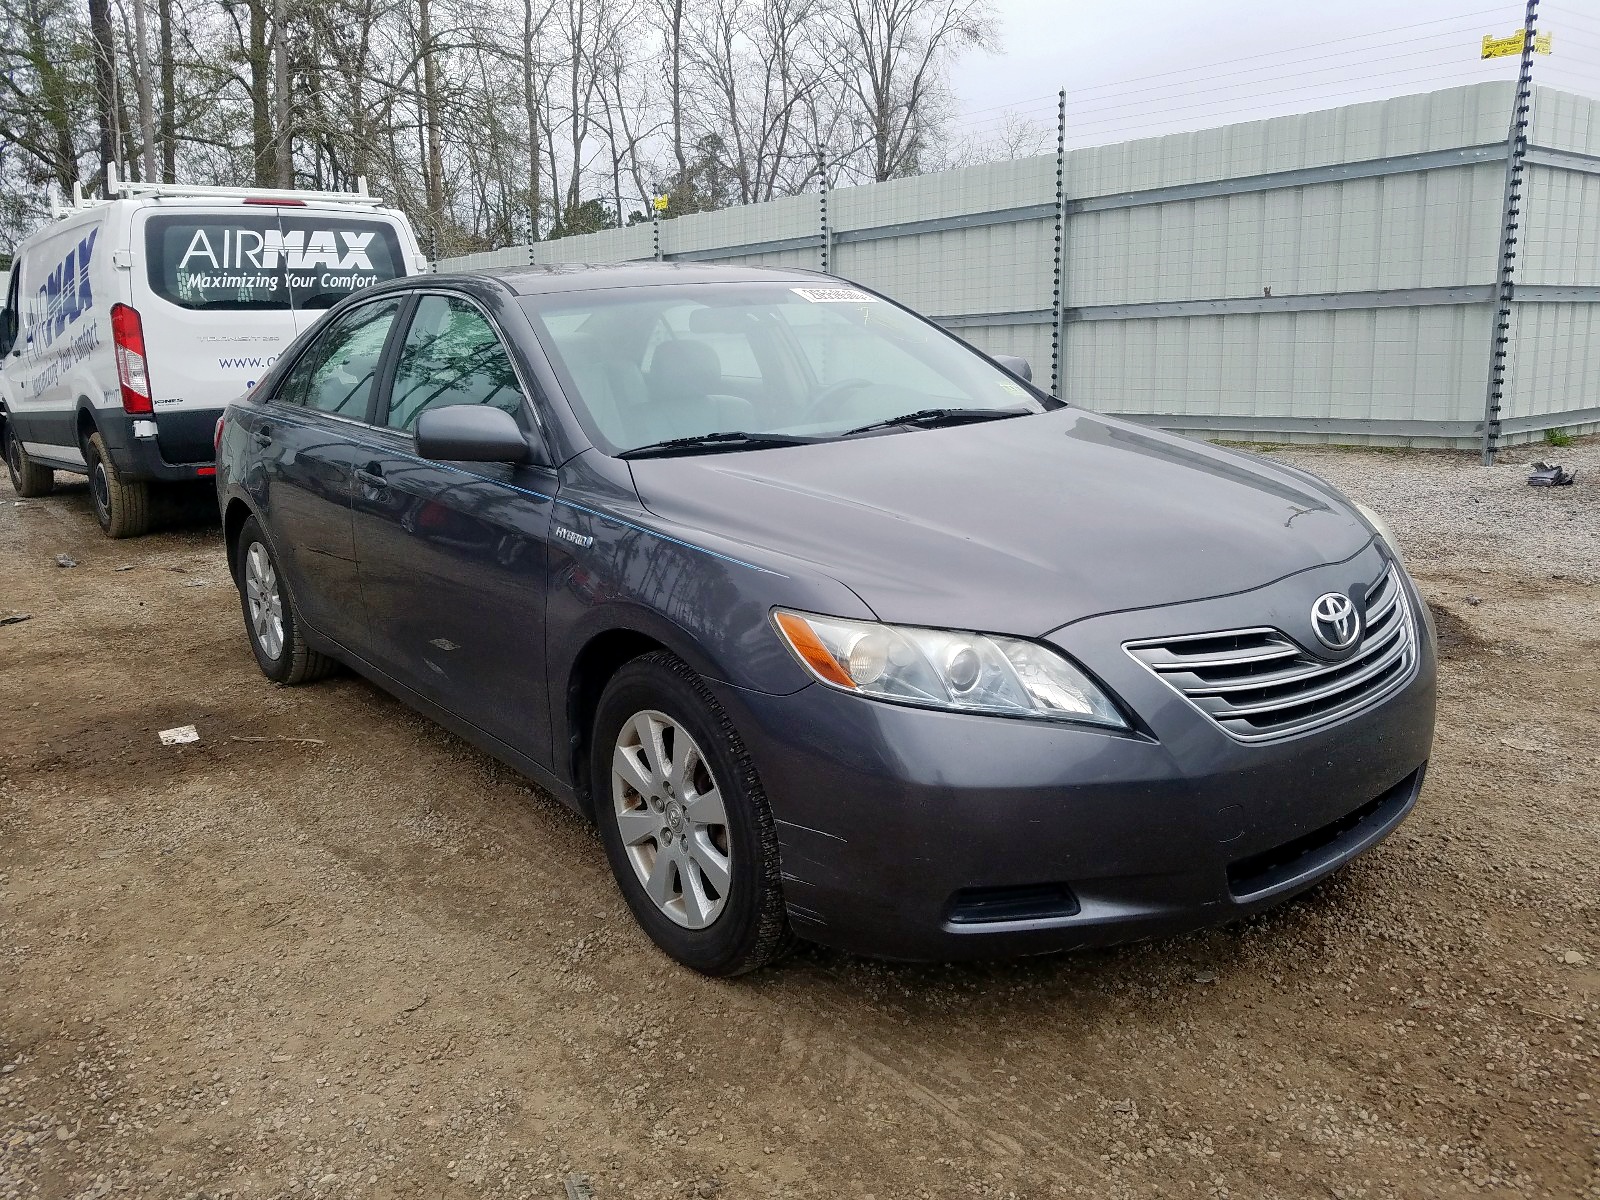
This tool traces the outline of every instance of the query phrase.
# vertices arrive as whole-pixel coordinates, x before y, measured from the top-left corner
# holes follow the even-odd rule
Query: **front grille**
[[[1126,643],[1127,651],[1237,740],[1251,742],[1286,737],[1311,731],[1377,703],[1410,680],[1417,665],[1417,640],[1410,606],[1405,603],[1398,569],[1391,566],[1369,590],[1363,638],[1349,658],[1332,663],[1310,654],[1279,630],[1265,627]]]

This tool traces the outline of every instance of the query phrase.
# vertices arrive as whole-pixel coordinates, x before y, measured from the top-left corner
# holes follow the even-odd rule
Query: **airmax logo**
[[[333,269],[369,271],[374,270],[368,251],[375,236],[374,232],[290,230],[286,232],[275,230],[197,228],[178,266],[180,270],[189,269],[192,262],[200,262],[215,270],[234,268],[274,269],[282,262],[290,270],[303,270],[321,267]]]
[[[559,539],[567,541],[577,546],[585,548],[591,546],[594,540],[592,536],[583,535],[563,526],[555,525],[554,530],[554,536]]]

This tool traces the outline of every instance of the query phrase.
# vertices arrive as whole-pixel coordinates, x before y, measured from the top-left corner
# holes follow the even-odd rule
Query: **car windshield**
[[[528,297],[524,305],[588,432],[613,455],[714,434],[747,433],[748,439],[712,438],[705,445],[728,449],[757,448],[846,435],[1042,412],[1055,404],[940,329],[860,289],[838,284],[782,281],[627,288]],[[894,418],[914,415],[917,419],[901,426]]]

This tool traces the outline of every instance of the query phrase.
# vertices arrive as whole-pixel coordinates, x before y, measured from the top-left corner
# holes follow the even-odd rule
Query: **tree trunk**
[[[100,189],[105,188],[109,170],[117,160],[117,142],[113,116],[115,101],[115,52],[109,0],[87,0],[93,51],[97,117],[98,121],[100,168]]]
[[[531,240],[537,240],[540,215],[540,177],[541,173],[538,98],[535,82],[535,45],[538,29],[534,19],[534,0],[524,0],[523,58],[524,80],[524,105],[529,134],[528,182],[529,234]]]
[[[566,207],[569,218],[576,212],[581,202],[582,145],[584,128],[588,115],[586,110],[580,111],[580,77],[583,66],[583,41],[586,12],[584,0],[569,0],[569,11],[572,15],[571,28],[571,52],[569,77],[570,89],[571,137],[570,141],[571,157],[567,191]]]
[[[266,0],[249,0],[249,59],[252,118],[253,181],[256,187],[269,188],[275,186],[277,177],[274,134],[272,123],[270,85],[271,66],[267,30]]]
[[[139,110],[139,122],[143,163],[143,178],[148,181],[155,179],[157,174],[156,136],[152,92],[152,70],[144,0],[130,0],[133,10],[136,66],[135,77]]]
[[[682,107],[682,40],[683,0],[671,0],[670,92],[673,145],[678,171],[676,182],[676,190],[681,198],[686,188],[688,171],[683,136]]]
[[[160,129],[162,162],[162,180],[169,183],[176,182],[176,88],[173,44],[172,0],[158,0],[160,51],[160,73],[161,107]]]
[[[424,109],[422,120],[425,132],[426,162],[424,182],[431,224],[437,236],[443,233],[445,201],[444,193],[441,136],[438,109],[438,73],[431,32],[431,0],[418,0],[420,53],[422,57],[423,97]]]
[[[287,0],[273,0],[273,79],[275,132],[274,149],[276,185],[281,188],[292,188],[294,183],[291,115],[288,80],[289,41],[287,25]]]

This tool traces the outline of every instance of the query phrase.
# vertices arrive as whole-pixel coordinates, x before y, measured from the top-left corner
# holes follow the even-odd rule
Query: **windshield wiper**
[[[725,431],[665,440],[633,448],[619,453],[616,457],[626,459],[676,455],[688,453],[707,453],[759,449],[815,443],[824,439],[804,436],[736,431]]]
[[[837,436],[846,437],[898,426],[912,426],[920,428],[929,428],[970,423],[1035,414],[1030,409],[987,409],[947,407],[925,409],[870,423],[848,430]]]

